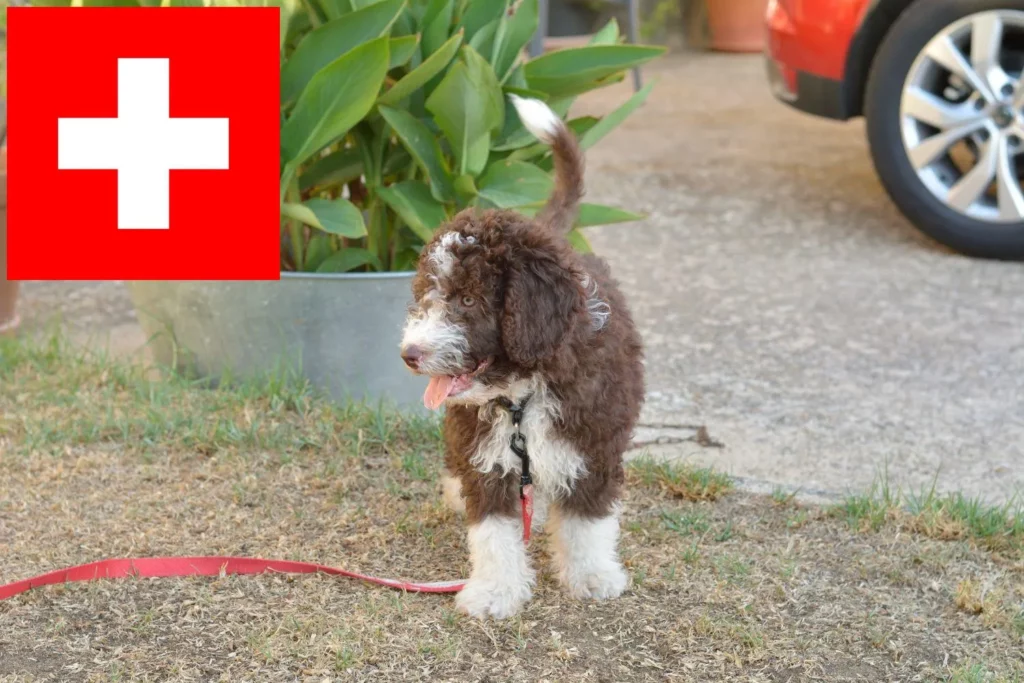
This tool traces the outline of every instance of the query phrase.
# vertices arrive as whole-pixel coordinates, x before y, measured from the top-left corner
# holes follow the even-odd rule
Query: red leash
[[[194,557],[172,557],[108,559],[57,570],[37,576],[0,586],[0,601],[39,587],[56,584],[131,577],[145,578],[236,575],[252,575],[270,572],[293,574],[321,573],[358,579],[374,584],[408,592],[437,593],[456,593],[464,587],[465,580],[429,582],[412,582],[373,576],[312,563],[294,561],[222,556],[198,556]],[[533,486],[526,485],[521,498],[521,509],[524,528],[523,543],[529,544],[533,510]]]
[[[108,559],[62,569],[0,586],[0,600],[4,600],[32,589],[48,585],[130,577],[144,578],[237,575],[253,575],[268,572],[295,574],[321,573],[358,579],[374,584],[409,592],[438,593],[456,593],[464,587],[465,580],[430,582],[412,582],[372,576],[317,564],[294,561],[222,556],[197,556],[193,557],[173,557]],[[522,487],[521,498],[521,511],[524,528],[523,543],[529,545],[533,511],[533,485],[529,484]]]
[[[438,593],[456,593],[466,584],[464,580],[419,583],[371,576],[317,564],[293,561],[219,556],[201,556],[197,557],[172,557],[125,559],[108,559],[58,570],[27,579],[0,586],[0,601],[35,588],[55,584],[130,577],[167,577],[241,575],[251,575],[269,572],[296,574],[321,573],[358,579],[375,584],[409,592]]]

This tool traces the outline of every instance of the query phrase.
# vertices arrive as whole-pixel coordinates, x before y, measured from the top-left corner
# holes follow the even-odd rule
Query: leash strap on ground
[[[58,570],[27,579],[0,586],[0,601],[35,588],[53,584],[133,577],[151,578],[170,577],[238,575],[252,575],[270,572],[290,574],[305,574],[320,573],[357,579],[378,585],[409,592],[438,593],[456,593],[464,587],[466,581],[462,580],[419,583],[372,576],[312,563],[254,558],[213,556],[167,557],[124,559],[108,559]]]

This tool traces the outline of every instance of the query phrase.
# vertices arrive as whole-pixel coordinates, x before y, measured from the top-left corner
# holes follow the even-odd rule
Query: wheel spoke
[[[1017,221],[1024,220],[1024,195],[1021,190],[1020,181],[1017,174],[1013,157],[1005,138],[1000,145],[996,171],[997,193],[999,213],[1002,219]]]
[[[982,120],[987,116],[976,110],[972,102],[968,101],[958,104],[952,103],[917,86],[912,86],[904,92],[902,103],[903,112],[917,120],[943,130],[977,120]]]
[[[951,206],[965,212],[990,185],[996,173],[997,162],[999,155],[999,149],[1005,145],[1001,137],[992,139],[985,146],[974,167],[949,189],[946,202]]]
[[[948,151],[951,146],[968,135],[985,126],[985,120],[975,120],[929,137],[908,151],[911,163],[917,169],[923,168]]]
[[[1003,33],[1003,22],[1000,16],[993,12],[979,15],[972,24],[971,45],[971,64],[974,69],[987,84],[996,96],[1000,94],[1003,86],[1015,84],[1001,66],[1000,61]]]
[[[932,40],[925,49],[927,56],[953,73],[959,76],[981,94],[987,102],[994,103],[996,98],[988,84],[970,64],[948,35],[941,35]]]

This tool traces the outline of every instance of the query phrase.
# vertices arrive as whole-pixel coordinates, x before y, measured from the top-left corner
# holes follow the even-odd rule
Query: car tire
[[[918,0],[903,12],[888,32],[873,60],[866,88],[864,112],[871,155],[878,175],[886,191],[899,210],[922,232],[936,241],[964,255],[988,259],[1024,261],[1024,222],[992,222],[971,217],[948,206],[927,188],[912,165],[904,146],[901,129],[901,99],[908,76],[919,55],[934,37],[956,21],[985,10],[1024,10],[1024,0]]]

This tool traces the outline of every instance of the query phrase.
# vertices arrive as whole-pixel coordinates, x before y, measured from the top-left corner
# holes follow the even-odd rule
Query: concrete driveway
[[[1003,500],[1024,486],[1024,265],[977,262],[946,253],[923,241],[889,203],[871,168],[861,123],[843,124],[815,120],[774,102],[765,83],[760,57],[696,54],[671,56],[646,75],[660,81],[647,105],[595,149],[589,160],[589,200],[648,212],[646,222],[592,230],[594,246],[609,258],[626,288],[647,342],[649,399],[639,440],[660,456],[689,458],[727,470],[756,488],[784,484],[814,495],[868,487],[887,462],[890,481],[917,489],[937,478],[940,487]],[[25,295],[26,318],[39,322],[60,311],[77,338],[108,332],[115,347],[127,351],[145,342],[119,284],[27,283]],[[628,84],[588,97],[581,109],[608,110],[630,93]]]
[[[592,230],[594,247],[608,257],[627,290],[647,343],[649,396],[642,440],[671,442],[651,449],[663,455],[692,457],[752,480],[833,492],[866,487],[887,464],[890,481],[915,489],[932,483],[1000,500],[1024,488],[1024,265],[971,261],[925,243],[889,202],[872,169],[861,121],[845,124],[817,120],[775,102],[766,86],[760,57],[684,54],[667,59],[646,75],[659,81],[647,105],[598,147],[590,157],[589,198],[648,212],[646,223]],[[607,109],[616,99],[605,94],[586,103],[597,111]],[[707,437],[694,439],[695,426],[706,426]]]

